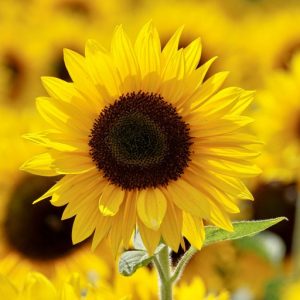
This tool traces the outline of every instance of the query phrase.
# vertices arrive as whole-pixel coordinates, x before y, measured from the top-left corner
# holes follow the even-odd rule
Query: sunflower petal
[[[135,51],[137,56],[141,71],[142,81],[142,89],[151,92],[156,92],[160,84],[161,79],[158,75],[160,72],[160,55],[161,49],[160,42],[157,30],[156,30],[153,25],[151,21],[143,27],[138,36],[135,45]]]
[[[202,246],[205,238],[205,232],[202,220],[199,218],[195,217],[190,214],[183,212],[183,228],[182,230],[183,234],[194,247],[200,250]]]
[[[153,254],[157,247],[159,243],[161,235],[159,230],[155,231],[155,230],[150,229],[144,225],[142,221],[138,219],[138,228],[144,245],[148,251],[148,252],[150,256],[153,255]]]
[[[104,189],[103,188],[102,194],[99,200],[99,209],[103,216],[114,216],[119,210],[119,208],[123,201],[125,197],[125,192],[123,191],[118,187],[111,184],[107,184]]]
[[[196,68],[200,60],[202,48],[201,40],[202,39],[198,38],[191,43],[184,49],[185,65],[186,76],[189,76]]]
[[[139,217],[145,225],[149,228],[153,230],[158,230],[164,217],[166,212],[167,206],[166,200],[164,194],[158,189],[149,189],[145,190],[141,190],[138,194],[137,205],[137,212]]]
[[[164,220],[163,221],[161,225],[161,231],[163,239],[172,249],[173,251],[177,252],[182,238],[182,211],[178,209],[175,205],[173,205],[172,201],[168,201],[167,209]]]
[[[123,93],[131,92],[132,91],[136,91],[140,89],[139,83],[140,81],[140,72],[139,65],[137,61],[133,47],[130,40],[127,35],[123,30],[122,26],[118,26],[115,32],[112,40],[111,51],[115,62],[120,74],[122,82],[125,87]]]
[[[55,169],[53,164],[54,160],[52,156],[48,153],[44,153],[37,155],[23,163],[20,169],[28,172],[33,174],[45,176],[55,176],[59,174]]]

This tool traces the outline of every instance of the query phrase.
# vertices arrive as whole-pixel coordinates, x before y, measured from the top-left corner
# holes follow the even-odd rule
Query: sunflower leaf
[[[120,273],[125,276],[131,276],[138,268],[149,265],[150,264],[155,255],[159,253],[164,247],[164,244],[160,243],[152,256],[149,256],[149,255],[146,249],[143,244],[139,234],[138,231],[135,235],[134,242],[135,249],[134,250],[126,251],[121,255],[119,262],[119,273]]]
[[[119,261],[119,271],[122,275],[127,276],[131,276],[137,269],[141,267],[146,266],[152,261],[153,257],[154,256],[149,256],[147,252],[142,250],[133,250],[131,251],[127,251],[122,254]]]
[[[205,226],[206,238],[204,243],[204,247],[218,242],[238,239],[249,236],[252,236],[278,223],[284,220],[288,219],[284,217],[280,217],[276,218],[264,220],[246,221],[233,222],[234,232],[229,232],[214,226]]]

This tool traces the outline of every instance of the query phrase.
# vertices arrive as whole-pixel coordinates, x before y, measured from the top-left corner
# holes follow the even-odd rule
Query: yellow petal
[[[253,122],[254,121],[250,118],[239,116],[227,116],[217,120],[217,122],[214,120],[210,122],[203,122],[201,119],[194,122],[199,124],[192,125],[190,131],[192,136],[198,138],[194,142],[201,144],[204,139],[203,138],[215,137],[216,140],[216,136],[222,136],[225,134],[231,133],[238,130],[243,127]]]
[[[185,67],[183,51],[181,48],[174,56],[172,60],[166,66],[162,73],[163,81],[161,86],[159,92],[164,98],[170,102],[175,103],[182,97],[184,90],[184,80],[183,80],[185,72]]]
[[[97,195],[95,195],[94,199],[95,205],[91,205],[93,204],[93,200],[89,201],[89,206],[84,208],[78,212],[76,216],[73,224],[72,233],[72,242],[75,244],[79,243],[84,240],[88,238],[94,231],[97,223],[97,217],[99,213],[97,210]]]
[[[87,66],[92,79],[98,91],[101,96],[101,101],[108,104],[115,100],[120,94],[120,90],[121,80],[119,75],[115,64],[110,54],[101,47],[96,41],[92,40],[88,40],[86,47],[86,56]]]
[[[235,115],[239,115],[253,102],[255,93],[254,91],[243,91],[239,99],[236,103],[234,107],[231,109],[230,113],[234,114]]]
[[[66,67],[71,77],[74,82],[74,86],[87,98],[92,100],[93,99],[99,99],[99,94],[96,89],[94,85],[91,81],[86,64],[86,60],[84,57],[73,51],[68,49],[64,49],[64,59]]]
[[[147,227],[153,230],[158,230],[164,217],[166,212],[167,206],[166,200],[164,194],[158,189],[145,189],[138,192],[137,201],[137,208],[138,216]]]
[[[154,252],[157,247],[160,240],[161,234],[159,230],[155,231],[156,230],[152,230],[145,226],[143,223],[139,218],[138,220],[138,227],[143,243],[145,247],[149,253],[149,255],[153,255]]]
[[[24,163],[23,164],[20,168],[20,169],[36,175],[49,176],[55,176],[59,174],[55,169],[53,164],[54,160],[54,158],[48,153],[44,153],[35,156]]]
[[[103,188],[102,194],[99,200],[99,209],[103,216],[113,216],[118,212],[119,208],[123,201],[125,197],[125,192],[118,187],[112,184],[107,184],[104,189]]]
[[[202,194],[199,190],[195,188],[189,183],[180,179],[175,182],[171,183],[166,187],[167,191],[170,195],[170,199],[174,202],[177,207],[187,212],[199,217],[207,218],[210,214],[210,207],[206,196]]]
[[[73,83],[66,82],[60,79],[52,77],[45,76],[41,78],[43,86],[51,97],[62,101],[67,103],[71,103],[77,107],[87,110],[92,113],[98,107],[99,103],[91,100],[97,100],[88,98],[88,102],[76,89]]]
[[[41,132],[30,133],[24,134],[22,137],[24,138],[40,145],[47,148],[50,148],[61,151],[74,151],[79,150],[78,148],[73,146],[66,143],[62,143],[51,140],[51,132],[47,131],[39,131]],[[85,146],[85,150],[88,150],[87,146],[86,148]]]
[[[182,238],[182,211],[180,210],[174,205],[173,204],[171,200],[168,200],[167,210],[165,216],[165,217],[161,225],[161,233],[163,238],[167,245],[171,247],[173,251],[177,252]]]
[[[53,161],[53,165],[55,170],[58,174],[80,174],[88,172],[96,168],[92,160],[88,155],[80,153],[69,152],[63,153],[65,152],[52,151],[47,153],[52,157]]]
[[[123,93],[134,91],[138,91],[140,88],[139,84],[140,82],[140,74],[139,65],[137,61],[133,47],[129,38],[123,30],[122,26],[118,26],[115,32],[112,40],[111,49],[112,54],[115,62],[120,74],[122,82],[124,86]]]
[[[152,22],[148,22],[141,30],[137,38],[135,45],[135,51],[140,66],[142,81],[141,89],[151,92],[156,92],[159,86],[161,80],[159,75],[160,71],[160,54],[161,50],[160,41],[157,30],[153,26]]]
[[[92,245],[92,251],[94,251],[104,238],[107,236],[113,222],[113,218],[109,217],[100,216],[98,219],[96,226],[95,231],[93,238]]]
[[[219,205],[212,203],[211,204],[212,206],[211,215],[209,220],[215,225],[227,231],[233,232],[234,231],[233,226],[229,217],[223,210],[219,208]]]
[[[197,105],[192,108],[200,112],[206,116],[212,116],[215,118],[219,116],[219,115],[223,116],[230,111],[230,110],[235,104],[238,100],[242,92],[242,89],[234,87],[229,87],[231,88],[227,88],[223,89],[208,99],[203,103],[202,101]],[[220,113],[217,112],[222,112]]]
[[[136,211],[137,193],[138,192],[135,191],[131,192],[127,192],[126,200],[124,208],[124,214],[122,230],[123,234],[123,239],[124,247],[128,248],[130,240],[134,230],[136,222]]]
[[[170,39],[165,46],[162,51],[162,66],[163,68],[166,64],[167,65],[174,55],[178,50],[178,46],[180,38],[181,35],[184,28],[184,26],[180,26],[182,27],[179,27]]]
[[[122,206],[114,218],[113,223],[112,221],[111,229],[109,233],[109,237],[112,250],[115,258],[119,253],[121,247],[122,241],[122,231],[124,212],[124,205],[122,205]]]
[[[62,188],[56,193],[61,194],[61,198],[68,199],[68,204],[64,210],[63,214],[62,219],[70,218],[84,210],[88,209],[89,207],[93,207],[95,211],[99,213],[97,207],[98,209],[98,200],[105,185],[105,182],[99,182],[91,177],[90,180],[87,179],[80,181],[76,184],[64,189]],[[77,176],[82,178],[81,175],[75,175]],[[57,204],[56,202],[53,204]]]
[[[189,102],[189,103],[194,105],[195,106],[199,106],[206,100],[210,97],[217,91],[220,89],[228,75],[229,72],[219,72],[208,79],[206,80],[194,95],[190,97]]]
[[[205,233],[203,223],[201,219],[193,216],[187,213],[183,212],[183,234],[194,247],[200,250],[202,246],[205,238]]]
[[[186,76],[190,75],[196,68],[200,60],[202,48],[201,40],[202,39],[198,38],[188,45],[184,50],[185,64],[185,68]]]
[[[223,190],[218,187],[214,181],[215,177],[205,176],[205,170],[199,170],[194,173],[189,167],[185,172],[184,176],[187,176],[191,182],[193,182],[195,186],[199,189],[205,194],[207,195],[207,200],[209,203],[213,202],[224,208],[227,212],[232,213],[237,213],[240,211],[238,207],[235,203],[232,197],[224,192]],[[234,196],[236,197],[236,193]]]
[[[78,94],[74,88],[73,84],[54,77],[43,76],[45,77],[41,77],[42,83],[44,87],[50,96],[57,99],[61,99],[61,100],[69,103],[74,96]]]

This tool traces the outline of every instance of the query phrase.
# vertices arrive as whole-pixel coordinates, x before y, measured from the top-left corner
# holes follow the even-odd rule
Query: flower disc
[[[186,166],[187,168],[190,152],[189,147],[191,143],[189,135],[189,129],[186,123],[184,123],[172,105],[163,100],[161,96],[153,94],[141,92],[135,93],[133,93],[123,96],[108,107],[104,108],[99,117],[95,122],[93,127],[89,144],[91,148],[90,152],[93,160],[97,166],[99,170],[103,171],[105,177],[112,183],[125,190],[143,189],[153,187],[166,186],[170,180],[177,180],[183,173]]]

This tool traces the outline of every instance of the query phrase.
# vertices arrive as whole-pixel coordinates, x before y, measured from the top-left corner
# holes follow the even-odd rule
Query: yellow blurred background
[[[151,269],[140,270],[129,279],[118,275],[116,264],[105,244],[95,253],[90,252],[88,243],[71,246],[70,221],[60,221],[61,210],[42,203],[34,207],[30,204],[54,182],[49,180],[26,174],[19,170],[20,164],[40,150],[22,139],[22,135],[30,131],[38,131],[43,129],[35,109],[35,98],[46,94],[40,81],[40,76],[54,76],[70,81],[63,59],[63,48],[68,48],[84,54],[85,41],[90,38],[99,40],[107,48],[116,25],[122,23],[133,40],[141,26],[151,19],[158,28],[163,46],[177,28],[186,25],[179,46],[184,47],[200,35],[203,45],[201,64],[213,57],[218,57],[209,72],[208,77],[217,71],[231,71],[225,86],[237,86],[256,91],[256,98],[249,112],[255,120],[250,129],[264,142],[264,149],[257,162],[263,172],[257,179],[247,182],[256,200],[251,204],[240,203],[242,213],[239,219],[257,219],[286,216],[289,220],[260,235],[235,242],[222,243],[205,248],[193,258],[179,284],[183,289],[189,287],[191,298],[178,291],[178,299],[201,299],[203,293],[221,293],[226,290],[234,300],[268,299],[300,299],[300,277],[297,281],[291,279],[294,264],[292,243],[300,170],[300,2],[296,0],[211,0],[185,1],[167,0],[161,1],[139,0],[110,1],[86,0],[8,0],[0,2],[0,251],[0,272],[18,285],[27,271],[40,271],[56,282],[71,271],[79,272],[90,280],[105,282],[117,298],[130,293],[133,299],[156,299],[156,279]],[[180,254],[173,254],[174,262]]]

